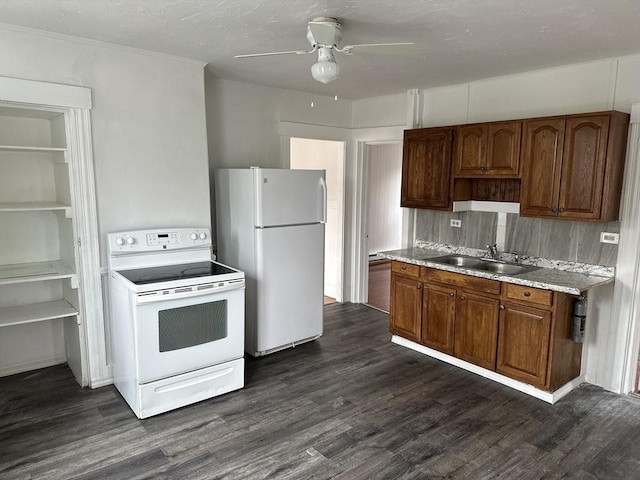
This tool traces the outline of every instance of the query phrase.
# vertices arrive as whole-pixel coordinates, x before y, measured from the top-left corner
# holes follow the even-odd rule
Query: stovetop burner
[[[194,278],[198,278],[233,273],[237,271],[213,262],[207,261],[194,263],[170,265],[128,270],[120,270],[119,273],[124,277],[136,285],[142,285]]]

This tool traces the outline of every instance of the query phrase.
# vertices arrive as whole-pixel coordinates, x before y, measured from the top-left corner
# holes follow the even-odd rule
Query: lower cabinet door
[[[495,370],[496,364],[496,348],[498,332],[499,300],[461,291],[458,295],[456,307],[455,340],[455,356],[466,361],[491,370]]]
[[[390,305],[391,309],[390,318],[390,329],[391,333],[416,342],[420,342],[421,327],[422,289],[422,283],[418,280],[396,275],[392,275],[391,282],[391,296]]]
[[[528,307],[505,304],[500,314],[497,366],[496,371],[512,378],[540,387],[546,387],[546,380],[551,324],[551,312]]]
[[[456,290],[448,287],[424,284],[422,315],[422,330],[421,343],[428,347],[435,349],[453,356],[454,346],[454,327]]]

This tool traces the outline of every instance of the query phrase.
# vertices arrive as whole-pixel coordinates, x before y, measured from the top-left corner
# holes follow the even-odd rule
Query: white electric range
[[[206,228],[168,228],[113,233],[108,235],[110,300],[114,382],[116,387],[139,418],[145,418],[244,387],[244,273],[212,260],[210,234]]]

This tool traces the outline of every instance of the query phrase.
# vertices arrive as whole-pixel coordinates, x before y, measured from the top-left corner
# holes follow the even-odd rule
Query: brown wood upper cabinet
[[[406,130],[404,136],[402,171],[401,206],[445,210],[450,210],[452,206],[451,193],[451,163],[453,132],[454,128],[448,127],[446,128],[429,128]]]
[[[523,165],[520,210],[521,216],[547,217],[583,221],[612,221],[618,218],[629,115],[614,111],[595,114],[576,115],[526,120],[524,124],[521,156]]]
[[[522,121],[510,121],[465,125],[457,127],[455,140],[454,177],[517,177],[519,173],[519,168]]]

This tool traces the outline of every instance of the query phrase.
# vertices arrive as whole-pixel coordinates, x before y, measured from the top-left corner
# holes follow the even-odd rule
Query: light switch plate
[[[600,237],[600,242],[603,243],[614,244],[618,244],[619,242],[619,234],[617,233],[601,232]]]
[[[458,228],[462,227],[461,226],[461,220],[457,219],[451,219],[450,222],[450,226]]]

